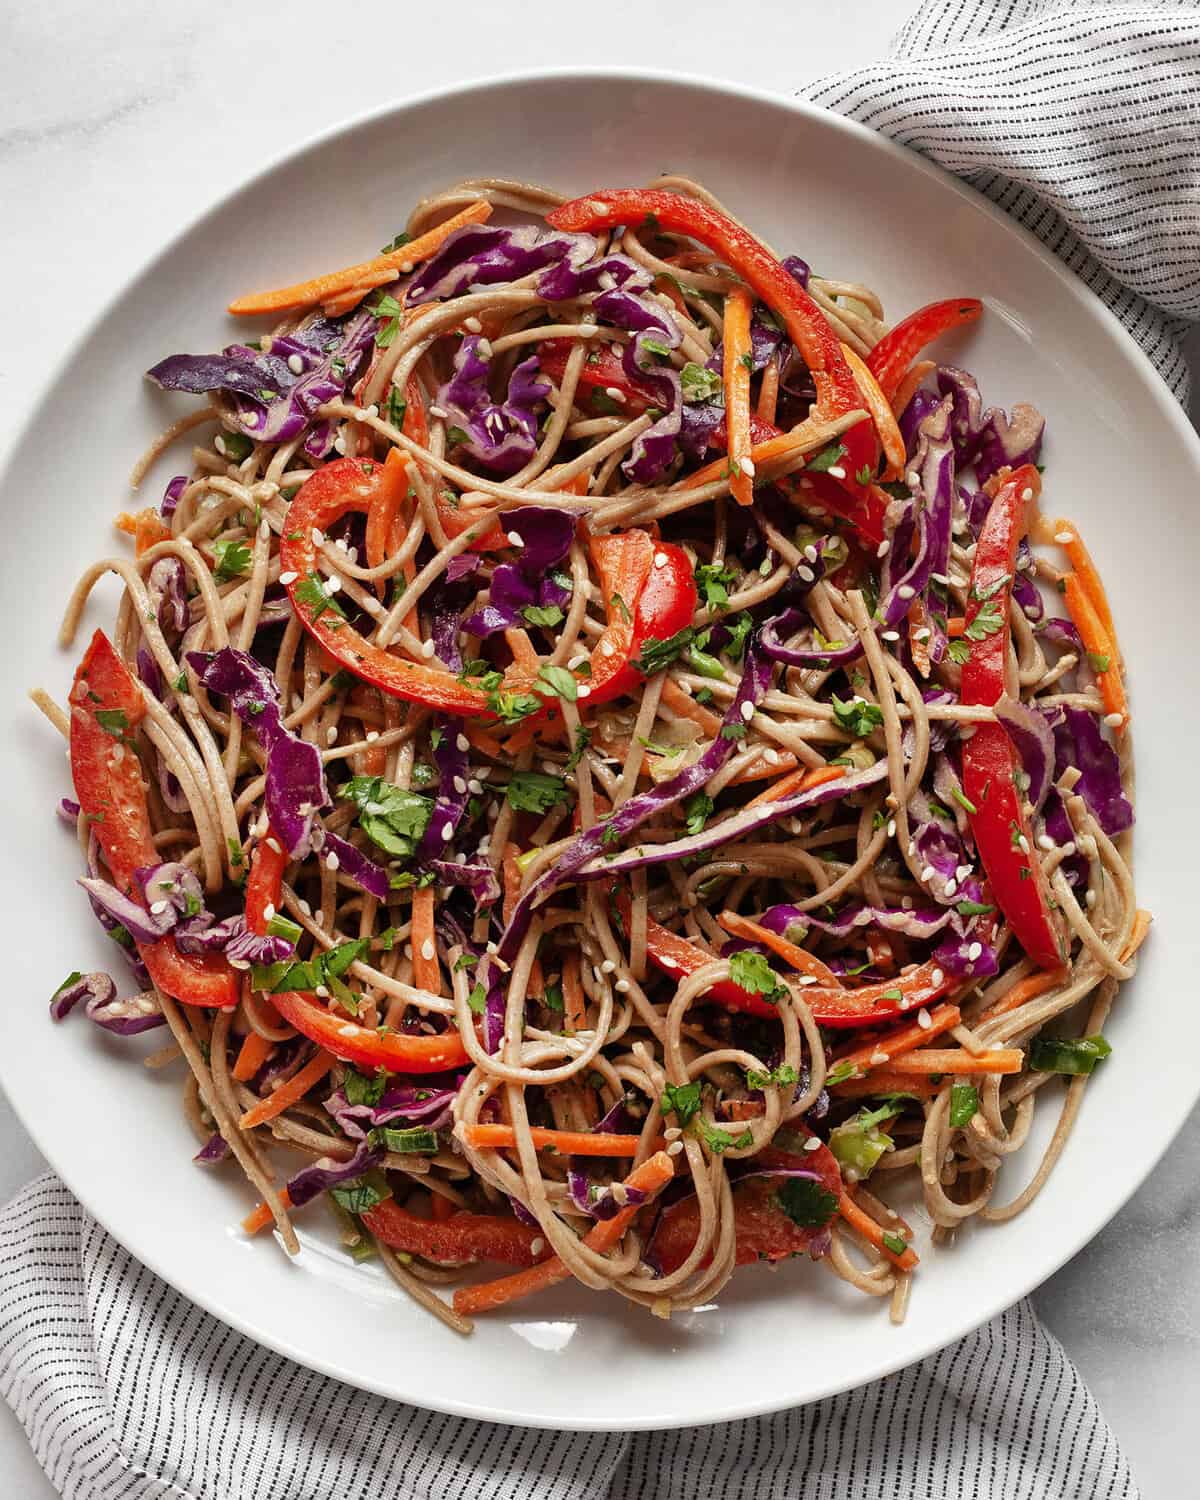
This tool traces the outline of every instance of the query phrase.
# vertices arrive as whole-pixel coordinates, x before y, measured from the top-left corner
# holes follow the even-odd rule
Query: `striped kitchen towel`
[[[1178,343],[1190,322],[1200,317],[1200,9],[1195,0],[1098,0],[928,0],[894,38],[890,59],[817,82],[801,92],[810,101],[859,121],[960,175],[1043,241],[1111,308],[1182,402],[1188,401],[1189,370]]]
[[[1138,1500],[1127,1465],[1095,1402],[1060,1346],[1024,1302],[940,1354],[857,1391],[777,1415],[696,1429],[626,1434],[534,1431],[439,1415],[370,1395],[295,1365],[234,1332],[161,1282],[90,1219],[60,1181],[46,1173],[0,1212],[0,1390],[20,1419],[49,1478],[68,1500],[584,1500],[841,1500],[920,1500],[973,1495],[986,1500]]]

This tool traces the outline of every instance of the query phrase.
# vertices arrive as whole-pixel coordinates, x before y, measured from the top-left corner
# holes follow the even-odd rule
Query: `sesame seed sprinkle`
[[[932,1021],[927,1010],[923,1009],[917,1013],[917,1022],[920,1027],[925,1030],[931,1029]]]
[[[753,460],[748,456],[743,456],[740,461],[740,467],[744,475],[751,478],[755,477],[755,465]]]
[[[422,656],[427,659],[431,659],[435,654],[435,643],[431,638],[422,643],[421,650]]]
[[[426,938],[423,943],[421,949],[422,958],[426,961],[432,961],[435,956],[435,947],[433,942],[430,938]]]

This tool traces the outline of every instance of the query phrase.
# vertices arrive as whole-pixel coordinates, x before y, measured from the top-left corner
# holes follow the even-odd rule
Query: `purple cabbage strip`
[[[357,1148],[351,1158],[344,1163],[322,1158],[302,1169],[287,1182],[286,1190],[292,1207],[299,1208],[330,1188],[354,1179],[380,1164],[385,1157],[382,1149],[370,1147],[365,1139]]]
[[[63,796],[60,800],[56,811],[58,816],[65,822],[74,827],[77,822],[78,816],[81,810],[80,804],[72,799]]]
[[[608,1220],[614,1217],[625,1207],[640,1206],[646,1202],[645,1190],[627,1187],[619,1183],[597,1188],[588,1175],[570,1168],[567,1175],[568,1192],[573,1202],[580,1211],[597,1220]],[[619,1203],[613,1187],[621,1187],[622,1199]]]
[[[909,800],[910,837],[923,870],[931,872],[920,882],[931,897],[943,905],[950,906],[962,901],[980,901],[982,888],[973,871],[973,857],[967,850],[955,824],[935,815],[923,790],[919,788]]]
[[[484,860],[464,861],[428,858],[422,861],[423,869],[434,875],[439,884],[445,886],[460,886],[469,890],[477,905],[482,907],[494,903],[502,892],[495,870]]]
[[[930,940],[945,928],[950,914],[944,909],[909,910],[898,908],[875,907],[864,904],[847,906],[830,919],[792,905],[780,904],[768,908],[757,920],[760,925],[801,946],[809,929],[815,929],[830,936],[845,937],[857,928],[869,926],[901,934],[919,940]]]
[[[989,977],[997,972],[999,967],[998,957],[993,944],[977,936],[980,924],[980,917],[965,919],[953,912],[950,919],[949,931],[932,954],[932,959],[947,972],[958,978],[978,978]]]
[[[118,997],[115,981],[107,973],[96,972],[74,977],[57,991],[50,1001],[50,1014],[55,1021],[63,1021],[79,1001],[85,1000],[85,1013],[92,1022],[116,1035],[131,1036],[167,1024],[157,1005],[153,991],[148,989],[132,997],[122,999]]]
[[[230,398],[240,430],[256,442],[285,443],[304,433],[318,407],[342,395],[356,378],[372,347],[377,324],[372,313],[362,310],[342,319],[317,318],[287,335],[271,338],[269,351],[257,351],[240,344],[230,345],[219,355],[172,355],[148,370],[146,377],[163,389],[198,394],[220,391]],[[325,458],[332,440],[331,423],[321,423],[304,448],[315,459]]]
[[[551,572],[566,556],[575,533],[578,512],[566,509],[525,506],[506,513],[504,523],[509,538],[517,537],[520,543],[515,561],[495,566],[489,586],[489,602],[462,624],[469,634],[485,637],[520,623],[522,610],[535,604],[564,606],[571,595],[552,580]]]
[[[918,389],[897,421],[905,444],[906,453],[911,459],[915,453],[919,438],[919,430],[922,423],[940,404],[939,398],[931,391]]]
[[[452,378],[437,393],[437,404],[446,411],[450,424],[465,435],[460,447],[484,470],[507,478],[535,457],[537,442],[537,410],[552,389],[549,382],[537,380],[538,360],[534,355],[517,366],[512,373],[505,399],[500,403],[492,402],[488,386],[490,361],[479,353],[481,335],[466,335],[454,357]]]
[[[553,864],[523,895],[513,912],[500,941],[499,954],[503,961],[512,962],[534,911],[555,889],[571,880],[611,842],[622,839],[646,821],[703,787],[731,756],[745,730],[744,705],[756,706],[768,689],[771,673],[771,662],[753,644],[747,649],[745,668],[736,695],[724,717],[721,731],[696,763],[648,791],[630,799],[606,820],[581,833]]]
[[[1071,620],[1059,617],[1051,617],[1043,622],[1038,631],[1039,637],[1050,642],[1064,652],[1072,652],[1082,658],[1085,653],[1085,649],[1077,628]]]
[[[77,882],[89,895],[94,907],[102,911],[111,922],[125,928],[135,942],[155,943],[175,926],[178,915],[172,907],[158,914],[151,914],[131,897],[121,892],[107,881],[97,877],[83,877]]]
[[[1134,819],[1133,809],[1122,787],[1119,757],[1102,733],[1097,716],[1085,710],[1067,707],[1059,711],[1060,716],[1053,721],[1056,778],[1072,767],[1078,768],[1080,775],[1073,791],[1082,798],[1105,834],[1114,837],[1132,826]]]
[[[408,284],[405,299],[407,307],[455,297],[471,289],[517,280],[549,267],[579,269],[593,258],[598,245],[594,236],[547,232],[535,225],[506,228],[489,225],[471,225],[455,231]],[[546,297],[566,299],[575,295],[568,282],[560,293],[555,291],[556,283],[543,279],[538,291]]]
[[[151,605],[155,609],[159,628],[169,639],[185,631],[189,620],[186,574],[181,560],[173,555],[157,559],[151,568],[147,580],[147,590]]]
[[[896,530],[882,571],[880,612],[885,629],[894,630],[907,615],[917,596],[925,603],[931,633],[928,642],[929,657],[935,664],[943,660],[948,644],[944,624],[944,608],[939,598],[935,609],[929,601],[932,574],[945,575],[949,565],[955,488],[954,449],[949,437],[950,402],[944,401],[920,422],[918,448],[911,468],[920,481]],[[914,529],[917,537],[917,551],[910,560],[909,549]]]
[[[219,1132],[214,1132],[202,1148],[192,1159],[196,1164],[205,1165],[212,1165],[217,1164],[225,1160],[229,1153],[228,1144]]]
[[[136,662],[138,675],[145,686],[162,702],[164,694],[164,686],[162,674],[153,656],[144,644],[139,644],[136,654]]]
[[[427,858],[441,857],[449,850],[456,831],[465,814],[468,797],[467,781],[468,769],[468,756],[465,748],[460,748],[458,722],[446,716],[437,716],[434,729],[440,737],[432,755],[439,777],[438,789],[433,810],[418,848],[418,854]]]
[[[187,475],[177,475],[172,478],[166,486],[160,506],[160,516],[164,522],[169,521],[174,514],[176,509],[189,481]]]
[[[596,854],[574,875],[579,881],[606,878],[669,861],[674,862],[718,848],[735,839],[758,831],[781,819],[854,793],[876,784],[887,776],[887,763],[881,760],[865,770],[851,773],[840,779],[801,791],[776,801],[745,808],[728,818],[708,825],[699,833],[670,843],[639,846],[621,852],[611,859]]]
[[[782,643],[806,627],[814,628],[806,611],[793,607],[766,621],[761,630],[759,641],[762,652],[772,660],[792,667],[825,669],[845,666],[855,661],[863,652],[862,642],[857,637],[852,641],[822,649],[814,643],[810,646],[787,646]]]
[[[270,824],[293,858],[302,859],[315,849],[335,858],[348,877],[378,899],[387,899],[390,887],[387,871],[347,841],[326,831],[318,822],[319,810],[332,805],[319,749],[284,727],[277,683],[272,672],[246,653],[227,647],[212,655],[192,651],[187,658],[205,689],[226,696],[241,720],[255,731],[267,755],[265,804]]]
[[[1016,403],[1012,408],[1011,423],[1002,410],[995,408],[989,410],[979,437],[979,448],[975,462],[977,480],[982,486],[1002,468],[1037,463],[1041,452],[1045,423],[1037,409],[1027,403]]]
[[[355,1140],[366,1140],[369,1129],[387,1125],[399,1120],[437,1130],[448,1124],[454,1099],[461,1081],[460,1077],[453,1088],[425,1088],[408,1086],[388,1088],[375,1105],[349,1103],[343,1090],[338,1090],[324,1101],[324,1107],[345,1135]]]
[[[1055,743],[1053,733],[1045,715],[1037,709],[1004,694],[995,705],[996,717],[1004,728],[1030,781],[1027,794],[1035,813],[1040,809],[1051,786],[1055,759]]]

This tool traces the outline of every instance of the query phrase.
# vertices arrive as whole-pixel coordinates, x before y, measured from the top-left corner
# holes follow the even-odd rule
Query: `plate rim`
[[[432,105],[517,88],[575,81],[649,86],[682,92],[699,91],[783,110],[854,139],[936,181],[960,199],[984,211],[991,222],[1026,245],[1083,312],[1114,336],[1200,478],[1200,435],[1150,359],[1115,313],[1029,230],[968,184],[916,151],[810,100],[698,73],[669,73],[658,68],[561,65],[484,74],[347,116],[280,149],[259,168],[206,203],[154,251],[135,262],[76,335],[27,402],[24,415],[0,461],[0,490],[10,481],[18,455],[37,420],[45,393],[57,386],[77,356],[129,295],[168,260],[184,241],[224,211],[233,200],[309,154],[362,130]],[[871,1371],[849,1386],[839,1376],[814,1383],[804,1397],[752,1398],[728,1403],[719,1413],[697,1417],[594,1417],[568,1429],[583,1432],[666,1430],[757,1417],[815,1402],[885,1377],[945,1349],[1031,1293],[1090,1243],[1148,1180],[1200,1099],[1200,1076],[1192,1095],[1161,1114],[1171,1120],[1168,1137],[1129,1187],[1083,1235],[1067,1234],[1014,1298],[1006,1292],[944,1338],[934,1334],[919,1351],[888,1357],[884,1339]],[[5,1088],[12,1109],[40,1152],[88,1214],[132,1257],[189,1301],[251,1341],[316,1372],[392,1400],[471,1419],[523,1427],[564,1430],[559,1419],[495,1405],[409,1394],[358,1369],[295,1347],[286,1336],[264,1331],[223,1306],[218,1292],[182,1285],[155,1254],[145,1259],[128,1247],[90,1200],[89,1188],[43,1144],[30,1118]],[[0,1088],[6,1070],[0,1055]]]

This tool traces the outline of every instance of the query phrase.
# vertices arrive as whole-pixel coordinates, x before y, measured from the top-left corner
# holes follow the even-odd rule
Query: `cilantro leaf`
[[[964,640],[951,640],[948,645],[948,655],[953,662],[959,665],[965,664],[970,654],[970,647]]]
[[[762,1090],[768,1087],[796,1085],[799,1075],[792,1065],[782,1064],[766,1073],[748,1069],[746,1076],[747,1087],[753,1090]]]
[[[317,573],[311,572],[295,586],[295,599],[310,609],[310,619],[315,622],[326,610],[331,610],[338,616],[344,619],[345,613],[334,597],[326,592],[325,586]]]
[[[701,832],[714,809],[714,801],[702,790],[687,799],[683,807],[687,833],[692,836]]]
[[[690,404],[715,399],[721,395],[723,389],[722,378],[717,373],[694,363],[686,363],[680,373],[680,378],[683,400]]]
[[[693,1080],[686,1084],[674,1086],[665,1084],[660,1103],[663,1114],[674,1112],[679,1127],[685,1127],[696,1114],[700,1107],[701,1097],[701,1084],[699,1080]]]
[[[984,602],[972,621],[964,630],[964,636],[971,641],[980,641],[997,633],[1003,628],[1005,621],[998,604],[994,601],[989,600]]]
[[[214,560],[213,574],[217,582],[229,581],[247,571],[251,563],[251,549],[240,541],[229,539],[219,540],[213,542]]]
[[[748,949],[737,951],[729,957],[731,982],[750,993],[759,994],[769,1000],[786,992],[777,975],[764,955],[753,950]]]
[[[564,618],[563,610],[557,605],[542,606],[532,605],[525,607],[522,611],[522,616],[528,625],[539,627],[551,628],[561,623]]]
[[[95,711],[94,716],[98,725],[108,734],[118,739],[123,738],[129,726],[127,717],[124,711],[119,709],[101,709]]]
[[[735,582],[736,574],[733,570],[714,563],[699,564],[695,570],[695,577],[698,588],[707,606],[716,609],[724,608],[729,603],[729,590]]]
[[[722,1129],[715,1128],[702,1116],[697,1115],[692,1125],[692,1133],[701,1138],[713,1153],[719,1155],[730,1149],[744,1149],[753,1144],[753,1131],[747,1128],[737,1137]]]
[[[881,707],[858,698],[844,702],[833,693],[832,702],[835,719],[839,726],[857,738],[866,738],[877,728],[882,725],[883,716]]]
[[[830,445],[820,451],[807,461],[805,468],[812,472],[826,472],[833,467],[847,454],[848,450],[844,444],[839,442]]]
[[[553,694],[567,702],[576,703],[578,694],[578,684],[573,674],[565,668],[555,665],[545,664],[539,670],[537,680]]]
[[[829,1223],[837,1209],[837,1197],[825,1188],[822,1183],[806,1178],[793,1177],[786,1179],[774,1196],[779,1208],[800,1228],[822,1228]]]
[[[642,642],[640,655],[633,663],[635,669],[643,675],[649,677],[663,670],[678,658],[694,640],[696,633],[693,627],[688,626],[665,639],[649,636]]]
[[[386,782],[382,777],[357,775],[350,778],[341,788],[340,795],[352,801],[359,810],[359,826],[376,845],[395,858],[406,859],[412,856],[429,823],[433,810],[433,799]]]
[[[960,1128],[968,1124],[978,1110],[978,1094],[975,1086],[969,1083],[955,1082],[951,1088],[951,1099],[949,1115],[949,1122],[952,1128]]]
[[[530,770],[514,772],[506,789],[507,800],[515,810],[544,814],[567,799],[568,792],[565,781],[558,776]]]

